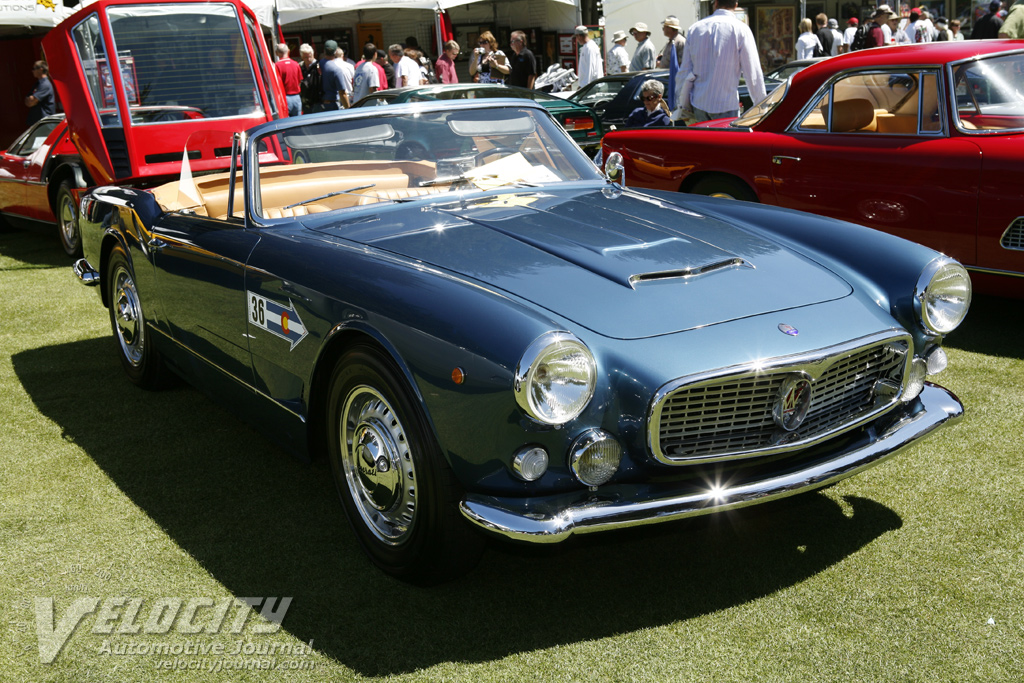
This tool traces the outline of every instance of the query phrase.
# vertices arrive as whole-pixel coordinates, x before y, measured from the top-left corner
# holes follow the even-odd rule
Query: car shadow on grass
[[[0,219],[0,271],[46,268],[70,268],[73,261],[61,249],[55,225],[36,223],[20,223],[16,226],[11,224],[10,219]]]
[[[944,345],[950,348],[954,348],[981,354],[1009,358],[1024,359],[1024,344],[1020,343],[1024,335],[1024,300],[980,295],[973,298],[970,309],[962,325],[949,336]]]
[[[583,537],[554,548],[493,543],[475,571],[435,588],[414,588],[382,574],[365,559],[343,517],[326,465],[306,465],[289,457],[199,393],[185,386],[157,393],[136,390],[122,374],[110,338],[100,338],[20,352],[13,359],[16,373],[38,410],[62,428],[64,437],[79,445],[115,485],[220,583],[237,596],[294,596],[283,627],[295,637],[365,677],[407,673],[443,662],[486,662],[512,654],[605,637],[685,620],[762,598],[814,576],[903,524],[895,511],[867,498],[847,497],[842,504],[819,492],[723,515]]]

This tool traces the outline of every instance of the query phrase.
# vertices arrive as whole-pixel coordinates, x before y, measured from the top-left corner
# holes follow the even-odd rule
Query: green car
[[[404,103],[441,100],[461,100],[487,98],[513,98],[533,100],[545,108],[577,144],[592,156],[599,146],[604,133],[600,121],[591,107],[543,92],[518,87],[495,84],[473,84],[427,85],[377,91],[359,100],[352,108]]]

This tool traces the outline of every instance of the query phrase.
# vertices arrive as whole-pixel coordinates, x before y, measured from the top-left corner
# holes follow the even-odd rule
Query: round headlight
[[[943,258],[932,261],[923,271],[915,293],[915,301],[921,321],[925,328],[939,335],[945,335],[957,328],[966,315],[970,305],[972,294],[972,286],[968,272],[962,265],[952,260]]]
[[[518,404],[532,418],[548,425],[562,425],[577,417],[585,408],[593,396],[596,383],[596,363],[591,353],[583,343],[571,334],[563,332],[549,332],[532,343],[521,359],[515,373],[514,388]]]
[[[595,487],[605,483],[614,475],[620,465],[622,454],[622,448],[618,441],[609,433],[592,428],[576,439],[569,452],[569,461],[570,469],[579,481],[585,485]]]

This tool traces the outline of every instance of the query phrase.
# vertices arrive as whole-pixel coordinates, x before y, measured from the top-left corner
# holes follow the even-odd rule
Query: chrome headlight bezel
[[[946,257],[940,257],[931,261],[923,270],[916,285],[913,298],[915,313],[923,329],[931,335],[945,336],[957,328],[963,321],[969,309],[972,296],[972,287],[968,271],[956,260]],[[946,288],[952,281],[965,284],[965,293],[959,294],[952,300],[942,297],[950,291]],[[940,314],[936,307],[941,303],[954,311],[952,315],[947,312]]]
[[[596,361],[587,346],[573,334],[559,331],[546,333],[538,338],[526,349],[515,370],[513,387],[517,403],[528,416],[540,423],[553,426],[561,426],[575,419],[586,408],[593,396],[596,388],[597,372]],[[573,407],[567,410],[542,404],[537,401],[533,387],[542,368],[550,371],[550,366],[545,361],[557,356],[560,350],[581,354],[584,364],[585,384],[579,397],[572,403]]]

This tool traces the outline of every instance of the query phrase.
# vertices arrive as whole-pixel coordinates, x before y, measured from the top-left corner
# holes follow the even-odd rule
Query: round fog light
[[[513,471],[519,478],[525,481],[534,481],[540,478],[547,470],[549,461],[548,454],[543,448],[534,446],[532,447],[526,447],[517,452],[513,461]]]
[[[919,357],[915,357],[912,361],[908,372],[908,376],[902,401],[908,402],[918,397],[923,390],[924,386],[924,382],[927,375],[927,364],[925,360]]]
[[[607,482],[618,469],[622,455],[622,447],[612,435],[602,430],[591,429],[579,436],[571,447],[569,454],[569,465],[573,473],[580,482],[588,486],[595,487]]]
[[[943,348],[936,346],[927,353],[926,358],[928,376],[940,373],[945,370],[948,364],[948,358]]]

